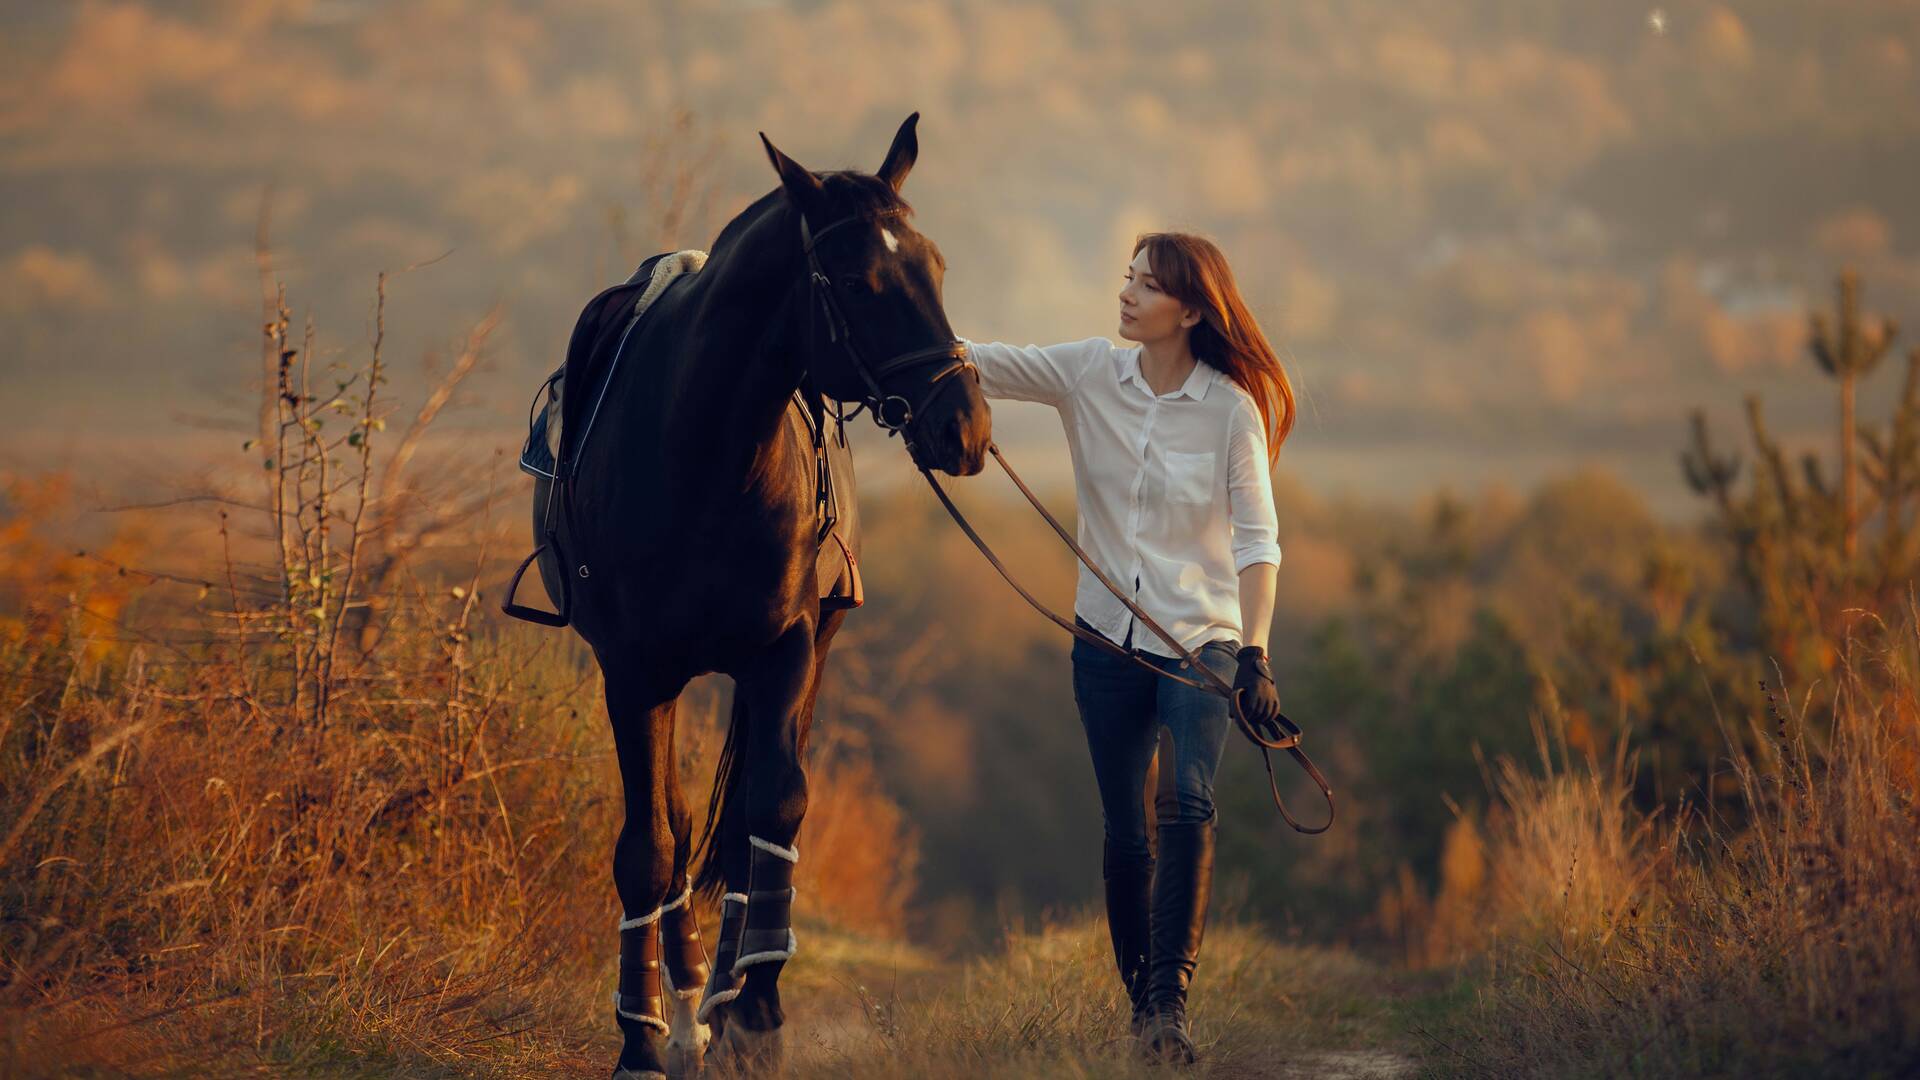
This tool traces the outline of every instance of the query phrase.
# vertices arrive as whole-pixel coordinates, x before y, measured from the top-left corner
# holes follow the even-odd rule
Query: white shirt
[[[1243,641],[1237,575],[1250,564],[1281,562],[1264,424],[1253,397],[1228,376],[1201,362],[1178,389],[1156,396],[1140,371],[1141,346],[1120,348],[1104,337],[1054,345],[1018,347],[1002,343],[967,343],[985,395],[1053,405],[1060,413],[1074,469],[1080,546],[1120,589],[1135,588],[1133,600],[1189,651],[1223,636]],[[1075,613],[1114,642],[1124,642],[1131,628],[1133,647],[1164,656],[1174,655],[1162,640],[1135,620],[1126,608],[1082,565],[1076,589]]]

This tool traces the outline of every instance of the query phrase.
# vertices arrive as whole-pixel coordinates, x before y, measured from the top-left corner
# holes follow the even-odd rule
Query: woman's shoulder
[[[1115,360],[1127,352],[1140,348],[1137,344],[1122,346],[1104,336],[1094,336],[1071,343],[1065,347],[1080,350],[1093,359]]]
[[[1089,374],[1096,371],[1115,373],[1120,369],[1125,358],[1131,351],[1137,351],[1138,346],[1121,346],[1105,336],[1095,336],[1063,343],[1053,347],[1073,358],[1076,384],[1083,383]]]
[[[1259,414],[1258,403],[1253,394],[1228,372],[1215,368],[1215,385],[1226,391],[1225,399],[1236,416],[1257,418]]]

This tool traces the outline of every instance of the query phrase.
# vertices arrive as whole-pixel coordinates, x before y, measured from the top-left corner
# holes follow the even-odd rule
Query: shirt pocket
[[[1168,450],[1164,454],[1167,482],[1167,497],[1170,502],[1191,505],[1208,505],[1214,495],[1216,458],[1214,453],[1193,453]]]

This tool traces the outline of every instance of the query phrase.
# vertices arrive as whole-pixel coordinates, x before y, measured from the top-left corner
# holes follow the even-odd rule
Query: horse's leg
[[[723,796],[709,841],[709,864],[718,868],[722,886],[721,917],[706,987],[695,1013],[695,1021],[710,1025],[711,1046],[722,1056],[731,1051],[725,1032],[726,1004],[738,998],[744,979],[733,971],[745,922],[749,867],[747,829],[745,824],[744,797],[736,792]],[[716,784],[745,786],[744,768],[739,762],[745,732],[751,728],[747,697],[737,681],[730,711],[728,745],[723,751]],[[736,776],[732,781],[725,778],[730,771]]]
[[[671,771],[674,704],[680,687],[654,684],[629,656],[602,663],[608,708],[624,790],[625,820],[614,853],[614,879],[623,909],[618,987],[614,995],[617,1022],[625,1037],[614,1080],[663,1080],[667,1072],[666,1045],[669,1031],[660,976],[659,924],[674,875],[675,847],[668,806]]]
[[[798,858],[796,841],[808,801],[803,756],[828,645],[845,614],[840,611],[824,616],[818,626],[797,623],[764,654],[759,663],[737,681],[750,715],[744,762],[746,786],[742,817],[747,843],[727,853],[729,889],[743,883],[747,903],[733,970],[745,975],[738,997],[727,1005],[721,1034],[743,1066],[778,1069],[783,1055],[779,1029],[785,1021],[777,986],[779,973],[797,945],[792,928],[793,877]]]
[[[671,1079],[697,1074],[710,1039],[709,1027],[695,1014],[709,974],[706,952],[701,940],[689,876],[691,852],[692,819],[677,769],[678,754],[667,753],[666,801],[669,824],[673,839],[673,859],[669,897],[659,923],[670,1030],[667,1051],[667,1073]]]

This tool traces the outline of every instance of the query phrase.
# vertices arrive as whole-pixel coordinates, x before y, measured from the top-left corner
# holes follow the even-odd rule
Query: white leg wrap
[[[748,903],[748,897],[745,893],[731,892],[723,894],[723,902],[730,901],[739,903],[743,905]]]
[[[654,1027],[663,1032],[670,1033],[671,1029],[668,1023],[662,1019],[641,1014],[629,1012],[621,1008],[619,991],[615,990],[612,999],[617,1015],[623,1018]]]
[[[756,836],[750,835],[749,839],[752,846],[776,856],[788,862],[797,864],[799,855],[796,847],[784,847]]]
[[[741,986],[721,991],[704,998],[695,1014],[695,1019],[702,1024],[707,1023],[711,1010],[738,997],[742,990]]]
[[[672,1000],[669,1024],[669,1049],[678,1051],[696,1063],[702,1060],[710,1039],[710,1030],[696,1013],[696,999],[703,991],[703,986],[681,990],[674,987],[670,971],[663,965],[662,971],[663,983]]]
[[[622,919],[618,925],[619,931],[624,931],[653,924],[657,922],[666,909],[664,907],[646,915]]]
[[[741,974],[745,968],[756,964],[779,960],[791,959],[797,950],[797,939],[793,929],[788,929],[788,945],[785,950],[769,950],[745,955],[736,960],[732,969],[734,974]]]
[[[622,931],[656,923],[664,914],[690,902],[691,891],[690,886],[680,896],[664,904],[649,914],[630,918],[622,918],[618,928]]]

